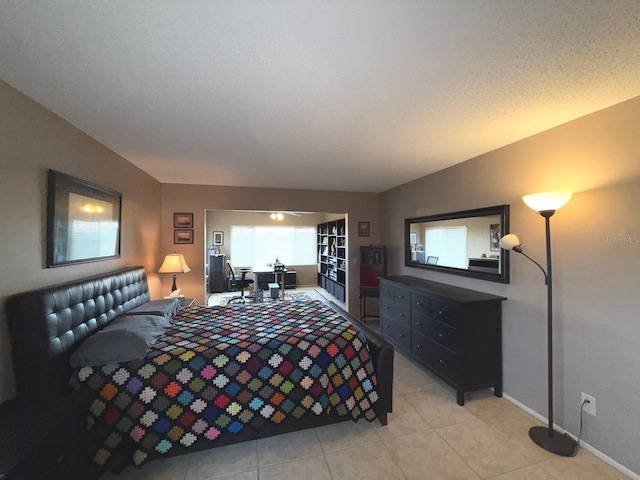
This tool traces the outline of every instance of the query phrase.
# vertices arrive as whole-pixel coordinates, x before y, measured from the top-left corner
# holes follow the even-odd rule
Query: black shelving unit
[[[345,218],[316,225],[317,227],[318,280],[318,285],[332,295],[341,302],[345,302],[346,294],[347,262],[347,247],[346,224]]]

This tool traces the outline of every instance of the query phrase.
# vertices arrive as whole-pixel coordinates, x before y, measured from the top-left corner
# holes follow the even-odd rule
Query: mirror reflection
[[[505,283],[508,283],[508,252],[501,251],[499,241],[502,235],[508,233],[508,206],[501,206],[415,218],[406,220],[405,265],[410,266],[434,269],[467,276]]]

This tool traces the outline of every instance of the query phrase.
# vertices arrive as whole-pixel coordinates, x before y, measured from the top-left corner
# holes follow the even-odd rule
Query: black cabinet
[[[209,293],[219,293],[225,291],[225,254],[209,254],[209,273],[208,278],[209,282],[208,289]]]
[[[268,290],[268,283],[275,283],[275,276],[274,272],[254,272],[258,284],[258,288],[262,290]],[[295,289],[297,286],[297,272],[294,270],[287,270],[284,274],[284,289]],[[281,279],[279,274],[278,279],[279,283]]]
[[[366,308],[366,301],[368,297],[379,298],[379,278],[386,276],[386,246],[360,246],[360,286],[359,290],[360,312],[359,320],[366,321],[367,316],[378,317],[378,315],[367,315]]]
[[[317,225],[318,281],[318,285],[326,290],[338,300],[344,303],[346,296],[347,260],[347,247],[346,224],[345,218],[333,221],[324,223]]]
[[[464,393],[485,388],[493,387],[495,396],[502,396],[501,304],[506,298],[408,276],[381,278],[381,304],[380,309],[382,334],[399,348],[412,356],[457,390],[457,403],[464,406]]]

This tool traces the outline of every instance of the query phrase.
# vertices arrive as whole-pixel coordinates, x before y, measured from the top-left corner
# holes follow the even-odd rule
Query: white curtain
[[[438,265],[467,269],[467,226],[461,226],[459,227],[448,227],[444,228],[440,227],[425,229],[425,258],[429,256],[434,256],[438,257]]]
[[[234,265],[241,266],[261,266],[274,263],[276,258],[286,265],[313,265],[317,263],[316,254],[316,227],[270,226],[231,226],[230,254]]]

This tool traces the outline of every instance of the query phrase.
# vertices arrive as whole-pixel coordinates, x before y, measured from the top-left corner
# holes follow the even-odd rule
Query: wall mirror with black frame
[[[509,232],[509,205],[501,205],[490,207],[405,219],[405,265],[502,283],[509,283],[509,252],[500,249],[499,242],[500,238]]]

